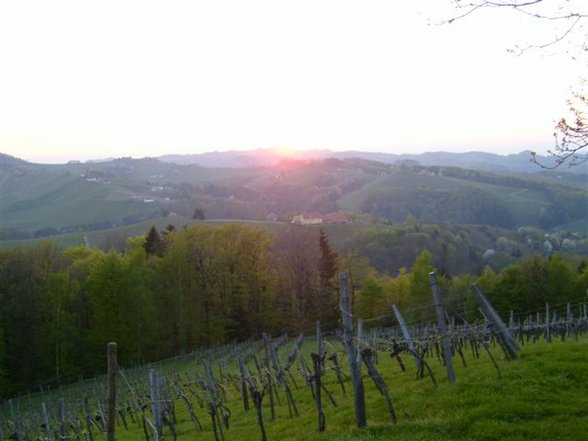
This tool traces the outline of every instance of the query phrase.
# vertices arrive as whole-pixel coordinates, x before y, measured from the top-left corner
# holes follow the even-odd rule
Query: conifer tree
[[[163,240],[155,227],[156,226],[152,226],[148,233],[145,241],[144,246],[145,251],[148,256],[155,255],[161,258],[164,254],[165,249]]]
[[[337,273],[338,263],[338,254],[333,249],[324,230],[320,228],[319,235],[319,249],[320,253],[319,262],[319,289],[318,293],[319,297],[317,302],[319,319],[328,326],[335,326],[337,314],[335,307],[337,302],[336,295],[335,284],[334,280]]]

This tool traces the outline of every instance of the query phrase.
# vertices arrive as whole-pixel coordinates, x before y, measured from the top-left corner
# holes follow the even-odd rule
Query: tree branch
[[[525,1],[479,0],[453,0],[456,10],[462,13],[444,22],[448,24],[466,17],[484,8],[500,8],[515,11],[543,23],[553,22],[557,24],[557,31],[554,37],[542,44],[530,44],[525,47],[516,46],[519,55],[530,49],[542,49],[559,44],[566,40],[570,42],[572,35],[588,17],[588,1],[584,0],[575,2],[571,0],[529,0]],[[573,117],[569,122],[564,118],[560,119],[555,126],[555,147],[547,152],[554,160],[554,165],[545,164],[538,160],[534,152],[530,160],[543,168],[550,169],[556,168],[566,162],[570,167],[582,164],[588,161],[588,154],[583,153],[588,150],[588,122],[586,118],[588,114],[588,93],[585,86],[587,81],[583,80],[579,91],[573,92],[573,98],[568,103],[570,112]],[[588,52],[586,35],[582,35],[578,55]]]

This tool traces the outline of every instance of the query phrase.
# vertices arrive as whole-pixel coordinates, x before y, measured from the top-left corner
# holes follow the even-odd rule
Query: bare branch
[[[584,18],[588,16],[576,16],[574,22],[567,27],[562,34],[556,37],[551,40],[541,44],[533,45],[528,45],[523,48],[519,48],[519,55],[526,51],[530,49],[544,49],[557,44],[562,41],[566,39],[580,21]]]
[[[470,9],[465,13],[459,16],[457,16],[447,20],[446,23],[450,24],[457,20],[464,18],[475,12],[477,10],[481,8],[486,7],[484,4],[480,4],[473,7]]]
[[[530,49],[542,49],[561,44],[565,41],[571,42],[572,36],[588,18],[588,1],[556,0],[530,0],[524,1],[508,0],[471,0],[467,1],[453,0],[456,10],[462,13],[444,22],[449,23],[465,18],[485,8],[502,9],[514,11],[542,23],[554,23],[557,30],[554,37],[543,43],[537,44],[530,44],[522,48],[518,46],[516,51],[511,49],[510,52],[515,52],[519,55]],[[554,164],[546,164],[539,161],[534,152],[530,160],[543,168],[550,169],[556,168],[565,163],[571,167],[588,162],[588,119],[588,93],[584,79],[581,87],[572,93],[572,98],[568,103],[571,119],[562,118],[555,124],[555,147],[547,152],[554,159]],[[586,36],[582,34],[582,39],[579,43],[577,55],[588,53]]]
[[[449,24],[457,20],[462,19],[476,12],[481,9],[487,8],[512,10],[525,15],[531,18],[546,22],[570,22],[561,33],[550,42],[538,45],[531,45],[528,47],[544,48],[565,39],[577,25],[581,21],[588,18],[588,11],[585,5],[579,6],[565,0],[561,0],[563,3],[554,11],[544,10],[557,2],[553,0],[549,1],[545,0],[534,0],[521,2],[515,1],[501,1],[481,0],[465,3],[460,0],[453,0],[457,10],[467,10],[464,12],[443,22]],[[539,5],[543,6],[543,10],[536,10]]]

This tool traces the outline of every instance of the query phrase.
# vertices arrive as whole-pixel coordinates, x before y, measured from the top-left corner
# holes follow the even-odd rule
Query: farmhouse
[[[267,222],[274,223],[278,221],[278,217],[275,213],[271,212],[266,216],[265,221]]]
[[[323,222],[325,223],[340,224],[345,224],[350,222],[350,220],[346,214],[339,212],[333,212],[327,214],[323,216]]]
[[[340,212],[336,212],[325,214],[318,212],[304,212],[294,216],[291,222],[294,224],[309,225],[313,225],[326,223],[335,224],[333,223],[341,224],[348,223],[351,221],[346,214]]]

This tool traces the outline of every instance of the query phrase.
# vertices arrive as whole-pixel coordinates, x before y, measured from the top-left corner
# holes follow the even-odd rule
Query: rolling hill
[[[282,159],[273,165],[246,167],[205,167],[193,164],[182,165],[151,158],[138,159],[122,158],[102,162],[72,163],[56,165],[34,164],[3,155],[2,160],[0,211],[0,227],[2,240],[30,239],[66,233],[81,233],[115,228],[169,216],[191,217],[196,209],[202,210],[207,219],[241,219],[264,221],[269,213],[275,213],[280,220],[289,222],[294,214],[306,211],[330,212],[344,211],[356,219],[371,222],[403,223],[411,217],[419,222],[443,224],[484,224],[510,229],[529,226],[547,229],[570,227],[584,233],[588,224],[588,198],[586,175],[559,170],[552,172],[535,169],[536,173],[494,172],[448,165],[428,165],[406,160],[393,164],[358,158],[304,160]],[[460,163],[482,158],[477,154],[446,154],[446,158],[462,158],[453,162]],[[442,160],[439,153],[424,161]],[[268,159],[262,155],[260,163]]]
[[[251,151],[236,151],[210,152],[199,154],[170,154],[157,158],[165,162],[180,164],[196,164],[206,167],[260,167],[277,165],[285,158],[310,161],[330,158],[343,159],[357,158],[389,164],[412,161],[428,166],[441,165],[496,172],[535,173],[541,169],[531,161],[531,151],[523,151],[517,154],[501,155],[483,152],[476,152],[456,153],[439,151],[416,154],[396,154],[377,152],[370,152],[353,150],[349,151],[314,150],[294,151],[285,151],[281,149],[258,149]],[[554,163],[550,157],[537,155],[537,162],[550,166]],[[564,170],[571,173],[584,174],[588,172],[588,167],[577,167]]]

